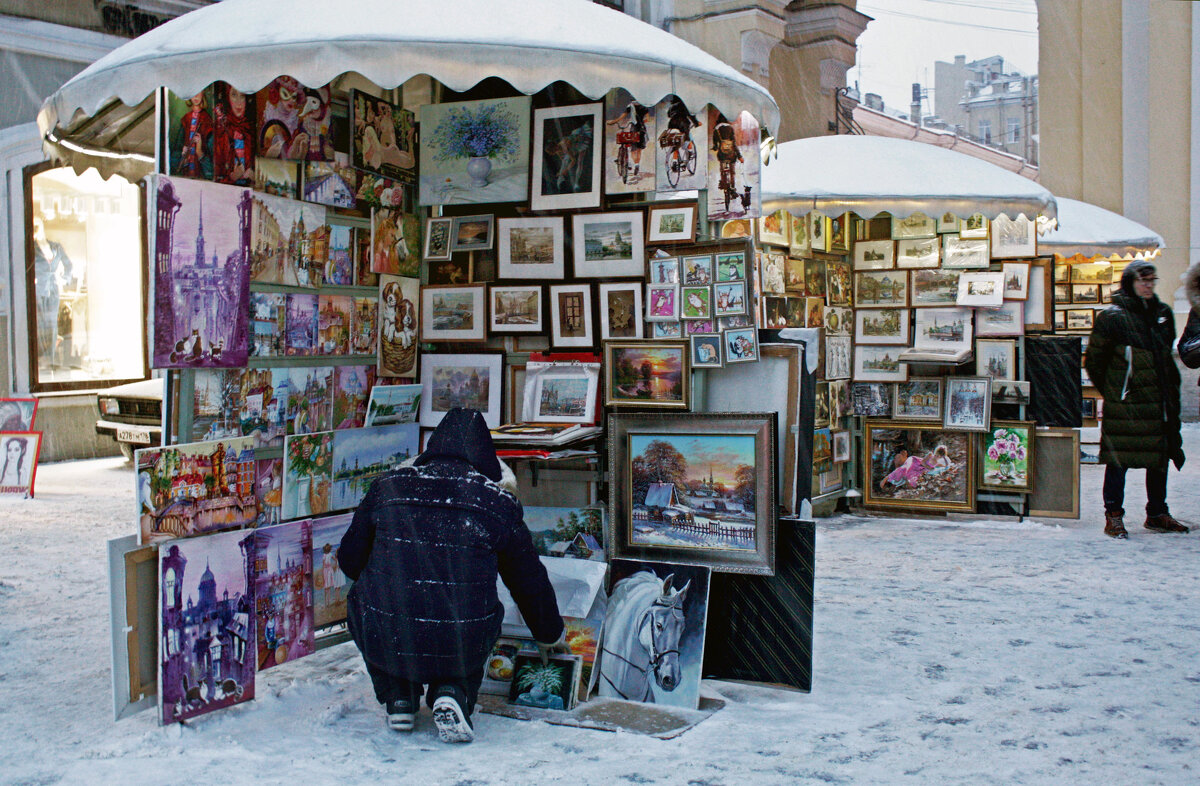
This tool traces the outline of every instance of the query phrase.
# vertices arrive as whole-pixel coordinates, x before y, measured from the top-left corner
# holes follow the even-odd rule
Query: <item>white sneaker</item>
[[[433,717],[440,739],[447,743],[464,743],[474,741],[474,731],[467,717],[456,699],[451,696],[441,696],[436,699],[433,706]]]

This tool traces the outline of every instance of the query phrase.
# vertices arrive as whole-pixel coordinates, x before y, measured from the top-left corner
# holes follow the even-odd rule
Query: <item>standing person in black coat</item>
[[[1100,462],[1106,464],[1103,492],[1106,520],[1104,533],[1119,540],[1129,536],[1122,521],[1126,471],[1130,468],[1145,468],[1147,499],[1145,528],[1152,531],[1185,533],[1190,530],[1171,516],[1166,503],[1168,463],[1173,462],[1181,469],[1184,459],[1180,429],[1180,394],[1181,378],[1172,353],[1176,335],[1173,312],[1153,294],[1158,279],[1154,265],[1137,259],[1127,266],[1122,275],[1120,289],[1112,295],[1112,305],[1098,313],[1089,342],[1085,363],[1089,376],[1105,399],[1101,438]]]
[[[470,719],[483,675],[484,664],[499,634],[504,612],[495,588],[498,573],[510,591],[535,639],[543,653],[565,650],[564,628],[553,588],[535,550],[518,499],[499,485],[503,472],[482,414],[474,410],[453,409],[445,416],[412,466],[402,467],[378,478],[367,492],[341,542],[337,557],[342,569],[355,583],[348,596],[348,628],[363,657],[378,700],[386,706],[389,726],[404,732],[412,729],[424,684],[429,686],[426,699],[442,740],[469,743],[475,735]]]
[[[1189,368],[1200,368],[1200,260],[1192,264],[1184,276],[1185,291],[1191,305],[1191,309],[1182,335],[1178,344],[1178,350],[1181,361]]]

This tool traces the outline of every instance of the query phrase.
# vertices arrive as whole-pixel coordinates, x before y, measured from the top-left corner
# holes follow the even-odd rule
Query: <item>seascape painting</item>
[[[333,432],[332,491],[329,510],[334,511],[353,509],[358,506],[373,481],[381,475],[397,467],[420,452],[420,426],[416,422]]]
[[[311,654],[315,651],[311,578],[313,570],[313,557],[310,520],[301,520],[255,530],[254,591],[258,666],[259,671]]]

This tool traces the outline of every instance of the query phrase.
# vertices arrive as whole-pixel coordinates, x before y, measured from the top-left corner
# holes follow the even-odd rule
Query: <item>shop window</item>
[[[33,392],[99,387],[147,377],[143,318],[144,258],[140,215],[142,202],[139,188],[117,175],[105,180],[93,169],[79,175],[69,168],[48,169],[43,165],[26,170],[27,255],[26,276],[28,315],[30,385]]]

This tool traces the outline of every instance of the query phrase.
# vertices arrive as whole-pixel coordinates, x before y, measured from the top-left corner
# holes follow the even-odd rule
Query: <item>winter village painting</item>
[[[160,625],[159,703],[161,724],[185,720],[253,698],[256,667],[252,570],[255,533],[241,531],[173,541],[159,549]]]
[[[634,434],[628,436],[631,461],[630,543],[634,545],[689,547],[726,550],[756,550],[755,477],[755,439],[754,435],[678,434]]]
[[[228,439],[138,450],[135,455],[140,544],[252,526],[257,516],[257,505],[254,492],[255,470],[252,438],[241,437]]]
[[[250,224],[252,195],[248,189],[160,175],[155,181],[157,215],[154,234],[153,368],[241,367],[245,365],[248,353]]]
[[[524,520],[532,536],[535,548],[540,555],[605,561],[605,554],[603,546],[604,518],[604,507],[586,507],[582,508],[525,506],[524,511]]]
[[[254,589],[258,669],[262,670],[311,654],[315,650],[312,587],[309,579],[313,571],[313,549],[310,520],[301,520],[255,530]]]
[[[347,613],[347,599],[350,583],[338,564],[337,551],[342,538],[353,518],[352,512],[313,519],[311,531],[313,567],[313,624],[317,629],[345,621]]]

